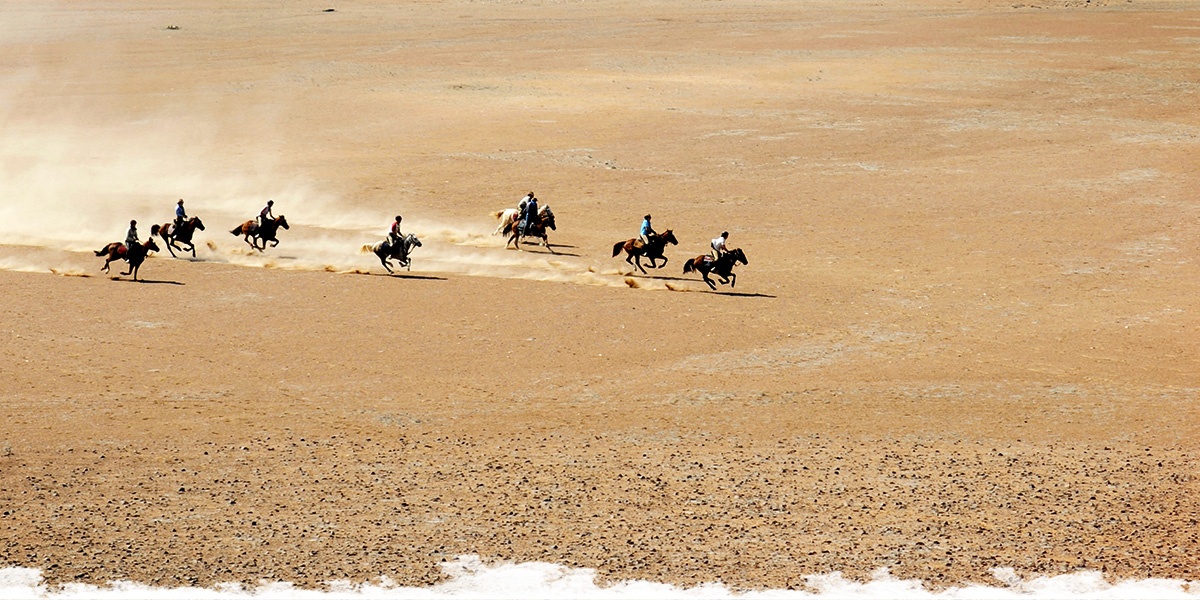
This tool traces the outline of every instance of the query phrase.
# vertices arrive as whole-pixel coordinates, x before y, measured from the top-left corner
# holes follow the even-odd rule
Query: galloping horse
[[[498,227],[493,231],[492,235],[500,235],[509,233],[513,227],[517,226],[520,220],[520,211],[515,208],[509,208],[492,213],[492,216],[500,220]],[[538,213],[539,219],[543,218],[548,205],[540,205]]]
[[[666,244],[679,244],[672,231],[668,229],[661,234],[654,236],[647,245],[640,240],[635,238],[614,244],[612,257],[617,257],[623,249],[627,253],[626,262],[637,267],[642,273],[646,273],[640,262],[641,257],[646,257],[650,262],[650,268],[664,268],[668,260],[663,254]],[[662,259],[662,265],[657,264],[657,259]]]
[[[265,249],[267,242],[272,242],[272,247],[278,246],[279,240],[275,237],[279,227],[286,229],[290,228],[284,216],[280,216],[273,219],[269,219],[260,227],[257,220],[248,220],[230,232],[234,236],[243,235],[245,241],[255,249],[261,251]],[[259,242],[263,243],[261,248]]]
[[[548,205],[543,205],[538,212],[538,219],[535,223],[531,223],[528,231],[522,231],[521,222],[511,222],[504,231],[509,237],[506,243],[506,249],[511,242],[516,249],[520,250],[519,243],[519,237],[536,237],[541,238],[543,244],[551,253],[555,253],[548,242],[547,229],[556,230],[555,217]]]
[[[146,258],[149,251],[160,251],[151,236],[144,244],[135,244],[127,248],[122,242],[114,242],[107,245],[99,251],[95,251],[95,256],[106,256],[106,261],[101,270],[105,273],[109,273],[109,266],[111,262],[120,259],[126,260],[130,266],[129,272],[121,272],[122,275],[133,275],[134,280],[137,281],[139,268]]]
[[[493,213],[493,217],[500,220],[498,227],[493,231],[492,235],[500,235],[509,230],[520,216],[520,212],[515,208],[507,208]]]
[[[708,255],[702,255],[685,262],[683,273],[687,274],[694,270],[701,274],[705,282],[715,291],[716,285],[709,277],[709,273],[716,273],[723,285],[727,283],[733,288],[736,283],[736,275],[732,272],[734,265],[738,262],[748,266],[748,261],[742,249],[736,248],[723,253],[718,259],[714,260]]]
[[[172,248],[186,251],[175,243],[185,244],[190,248],[186,249],[191,252],[194,258],[196,256],[195,247],[192,241],[193,234],[197,229],[202,231],[206,228],[198,217],[192,217],[177,228],[176,228],[173,222],[164,224],[159,229],[159,234],[173,257],[176,256]]]
[[[401,267],[411,270],[411,259],[409,255],[413,248],[423,246],[415,234],[409,233],[397,244],[392,244],[387,240],[371,245],[363,245],[362,252],[373,252],[379,259],[389,274],[393,272],[387,259],[395,259]]]

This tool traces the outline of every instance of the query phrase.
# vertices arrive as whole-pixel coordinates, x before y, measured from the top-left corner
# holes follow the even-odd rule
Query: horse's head
[[[189,221],[196,229],[203,231],[205,228],[201,220],[197,217],[191,217]]]
[[[748,261],[744,252],[741,248],[737,248],[728,252],[733,258],[734,262],[740,262],[744,265],[748,265]]]
[[[660,236],[664,241],[673,245],[677,245],[678,242],[671,229],[666,229]]]
[[[416,235],[412,233],[408,233],[405,237],[406,246],[410,248],[413,247],[421,247],[422,243]]]
[[[282,215],[276,218],[276,222],[277,222],[279,226],[283,227],[285,229],[290,229],[285,217]]]
[[[556,230],[555,217],[554,213],[550,209],[548,205],[539,210],[539,215],[544,226],[552,230]]]
[[[148,238],[143,244],[144,248],[150,251],[160,251],[159,246],[155,243],[153,238]]]

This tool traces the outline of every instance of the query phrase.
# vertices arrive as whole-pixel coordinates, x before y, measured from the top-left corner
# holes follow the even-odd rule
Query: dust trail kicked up
[[[176,199],[183,198],[189,215],[201,217],[206,230],[196,232],[197,260],[252,267],[345,272],[384,270],[374,255],[361,253],[362,246],[380,241],[391,216],[349,207],[297,177],[282,176],[270,163],[247,165],[247,175],[210,169],[199,144],[179,144],[180,135],[190,142],[203,133],[184,134],[153,119],[139,127],[93,127],[62,121],[15,122],[0,132],[0,188],[6,200],[0,204],[0,246],[18,247],[11,251],[0,247],[0,269],[78,274],[92,271],[91,261],[62,253],[90,253],[110,242],[123,240],[130,219],[137,220],[141,239],[149,238],[152,226],[171,222]],[[472,227],[446,223],[417,214],[409,214],[425,246],[414,250],[412,270],[617,287],[630,285],[616,269],[600,269],[575,258],[503,249],[504,239],[491,235],[494,225],[482,215],[480,225]],[[259,253],[228,231],[255,216],[267,199],[275,199],[275,213],[286,217],[292,229],[279,231],[280,246]],[[636,287],[655,289],[656,284],[642,280]],[[164,247],[156,259],[170,256]]]

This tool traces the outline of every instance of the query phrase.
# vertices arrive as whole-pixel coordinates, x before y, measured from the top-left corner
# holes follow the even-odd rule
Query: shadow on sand
[[[580,257],[581,254],[565,252],[552,252],[547,250],[542,246],[527,245],[517,249],[520,251],[546,255],[549,256]],[[551,248],[572,248],[572,246],[555,245],[552,243]]]
[[[109,278],[113,281],[147,284],[165,284],[181,286],[186,284],[182,282],[167,280],[160,280],[140,279],[136,280],[132,279],[127,279],[120,276],[112,276]]]
[[[436,276],[405,273],[390,273],[356,272],[356,274],[378,277],[420,280],[447,281],[448,278]]]

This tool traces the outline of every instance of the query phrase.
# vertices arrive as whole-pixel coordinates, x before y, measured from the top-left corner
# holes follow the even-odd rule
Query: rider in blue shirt
[[[651,214],[646,214],[642,223],[640,231],[640,238],[643,244],[649,244],[653,238],[657,234],[654,230],[651,224]]]
[[[528,236],[530,228],[538,217],[538,201],[536,197],[531,197],[526,205],[523,222],[523,233]]]
[[[179,198],[175,212],[175,220],[174,224],[176,229],[183,225],[187,218],[186,212],[184,208],[184,200]]]

